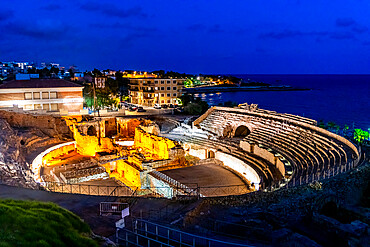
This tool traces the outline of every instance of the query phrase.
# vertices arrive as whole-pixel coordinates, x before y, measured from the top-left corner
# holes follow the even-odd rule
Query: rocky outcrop
[[[36,183],[32,179],[29,165],[37,154],[52,145],[70,140],[71,140],[72,134],[65,122],[63,118],[43,115],[38,115],[24,114],[4,111],[0,111],[0,182],[7,184],[15,185],[23,187],[37,187]]]

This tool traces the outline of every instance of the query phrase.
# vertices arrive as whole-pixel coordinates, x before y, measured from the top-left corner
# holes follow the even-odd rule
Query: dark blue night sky
[[[1,0],[0,13],[0,61],[18,61],[55,62],[64,65],[77,64],[82,70],[96,68],[151,70],[161,69],[192,73],[337,73],[343,74],[370,73],[370,0],[337,0],[333,1],[313,0],[264,0],[246,0],[232,1],[201,0],[101,1]]]

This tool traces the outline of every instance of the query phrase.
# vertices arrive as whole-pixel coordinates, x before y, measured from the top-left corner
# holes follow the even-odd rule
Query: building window
[[[162,105],[164,102],[164,100],[161,100]]]
[[[27,104],[25,105],[24,105],[23,109],[26,110],[33,110],[33,105],[31,104]]]
[[[36,110],[42,109],[42,105],[40,104],[35,104],[34,107],[35,111]]]
[[[167,84],[170,84],[170,80],[169,81],[168,79]]]
[[[54,103],[53,103],[51,104],[50,105],[50,110],[53,111],[58,111],[58,104]]]
[[[173,96],[176,97],[177,95],[177,93],[173,93]]]
[[[176,80],[173,80],[173,84],[176,84]]]
[[[177,87],[173,87],[173,90],[177,90]]]
[[[25,96],[25,100],[32,100],[32,93],[25,93],[24,96]]]
[[[47,92],[42,92],[42,99],[48,99],[49,97],[49,93]]]
[[[171,87],[167,87],[167,90],[171,90]]]
[[[40,93],[38,92],[34,92],[33,94],[33,98],[36,99],[40,99]]]
[[[158,90],[158,87],[155,87],[155,90]]]
[[[171,97],[171,94],[169,93],[167,93],[167,97]]]
[[[162,92],[161,97],[165,97],[165,94],[163,93]]]
[[[170,103],[170,100],[167,100],[167,103]]]
[[[50,92],[50,99],[56,99],[57,97],[57,92]]]
[[[155,84],[158,84],[158,80],[155,80]]]
[[[161,87],[161,90],[164,90],[164,87]]]
[[[50,110],[49,105],[50,104],[43,104],[43,110],[49,111]]]
[[[161,84],[164,84],[164,81],[161,81]]]

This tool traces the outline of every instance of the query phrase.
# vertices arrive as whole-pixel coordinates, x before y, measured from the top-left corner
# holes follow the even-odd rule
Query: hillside
[[[86,223],[82,222],[80,218],[74,214],[60,207],[53,203],[43,203],[34,201],[0,200],[0,246],[87,246],[98,246],[96,242],[89,238],[91,231],[89,227]]]

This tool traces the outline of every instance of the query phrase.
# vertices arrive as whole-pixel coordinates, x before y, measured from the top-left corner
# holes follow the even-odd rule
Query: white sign
[[[116,224],[116,228],[117,228],[121,229],[125,227],[125,223],[124,219],[121,219],[114,224]]]
[[[128,207],[123,210],[122,211],[122,219],[125,217],[130,215],[129,212],[129,207]]]

